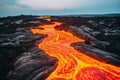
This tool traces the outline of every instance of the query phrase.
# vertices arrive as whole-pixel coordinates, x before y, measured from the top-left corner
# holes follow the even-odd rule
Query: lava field
[[[57,16],[34,16],[20,15],[20,16],[0,18],[0,80],[120,80],[120,17],[112,16]]]

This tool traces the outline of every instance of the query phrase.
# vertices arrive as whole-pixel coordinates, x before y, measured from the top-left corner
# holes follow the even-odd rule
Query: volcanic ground
[[[23,15],[19,16],[11,17],[0,18],[0,80],[120,80],[120,17],[112,16],[57,16],[52,16],[48,17],[46,16],[42,17],[38,16],[28,16]]]

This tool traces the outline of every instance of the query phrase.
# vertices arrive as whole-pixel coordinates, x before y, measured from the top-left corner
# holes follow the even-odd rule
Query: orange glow
[[[61,23],[59,22],[54,22],[54,24],[50,24],[41,26],[38,27],[44,28],[44,30],[36,29],[31,29],[34,34],[37,33],[48,34],[48,38],[47,36],[42,42],[38,44],[38,47],[45,51],[48,55],[55,57],[58,59],[57,66],[57,68],[50,74],[46,80],[120,80],[120,67],[115,66],[101,62],[92,58],[88,56],[84,55],[84,53],[80,52],[79,52],[69,45],[72,43],[77,42],[84,42],[84,40],[77,37],[68,32],[62,31],[58,31],[53,28],[57,25],[61,25]]]
[[[44,19],[48,21],[51,21],[50,16],[40,16],[40,19]]]

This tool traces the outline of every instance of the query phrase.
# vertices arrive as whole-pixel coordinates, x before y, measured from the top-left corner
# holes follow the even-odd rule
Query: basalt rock
[[[10,70],[14,70],[15,69],[14,67],[14,63],[22,56],[19,56],[23,53],[24,53],[32,48],[34,48],[36,45],[38,41],[39,41],[39,42],[43,40],[47,35],[37,34],[32,34],[32,32],[30,30],[31,28],[36,26],[41,25],[44,23],[48,23],[46,21],[42,20],[41,20],[35,16],[36,17],[32,16],[18,16],[16,17],[10,17],[4,18],[0,18],[0,24],[1,22],[0,27],[0,73],[1,77],[0,75],[0,80],[6,80],[6,76]],[[30,21],[34,21],[34,23],[30,23]],[[9,79],[14,79],[10,77]]]
[[[119,66],[120,66],[120,56],[116,55],[112,53],[107,52],[103,50],[101,50],[92,46],[88,45],[84,43],[76,42],[77,43],[72,43],[71,46],[73,47],[77,50],[81,52],[82,52],[88,56],[89,56],[102,62],[103,62],[114,65]]]
[[[21,56],[14,64],[14,70],[10,72],[7,78],[9,80],[43,80],[56,68],[55,64],[57,60],[57,59],[53,57],[49,57],[45,52],[36,47],[32,47],[34,48],[29,49],[29,51],[25,52],[24,53],[19,56]]]

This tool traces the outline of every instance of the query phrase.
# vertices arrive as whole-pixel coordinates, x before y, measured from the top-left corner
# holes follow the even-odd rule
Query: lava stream
[[[55,57],[58,59],[57,66],[57,68],[50,74],[46,80],[120,80],[120,67],[115,66],[98,61],[88,56],[84,55],[84,53],[80,52],[79,52],[69,45],[72,43],[77,42],[84,42],[84,40],[79,38],[75,36],[70,33],[63,31],[58,31],[53,28],[57,25],[61,25],[61,23],[59,22],[54,22],[54,24],[49,24],[41,26],[38,27],[43,28],[44,28],[44,30],[36,29],[31,29],[34,34],[38,33],[47,34],[48,34],[48,38],[47,36],[42,42],[38,44],[38,47],[45,51],[48,55]]]

